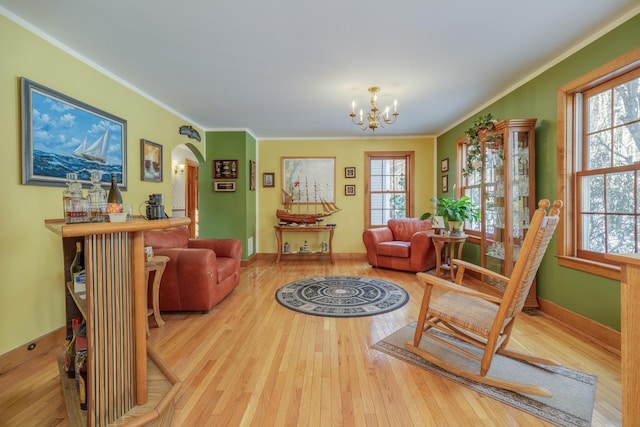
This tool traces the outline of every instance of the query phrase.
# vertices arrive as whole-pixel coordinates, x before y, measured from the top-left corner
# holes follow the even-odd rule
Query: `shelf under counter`
[[[169,425],[174,409],[174,399],[182,384],[178,378],[164,363],[151,348],[147,346],[147,360],[148,370],[147,379],[148,399],[146,404],[135,406],[127,413],[109,426],[128,425]],[[69,426],[87,426],[87,411],[80,408],[79,393],[76,386],[75,378],[69,378],[64,370],[64,352],[60,352],[57,357],[61,383]]]

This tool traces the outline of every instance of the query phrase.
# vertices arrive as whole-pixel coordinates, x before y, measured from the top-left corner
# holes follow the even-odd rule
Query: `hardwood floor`
[[[543,426],[548,424],[532,416],[370,348],[376,342],[417,318],[423,287],[413,274],[372,268],[364,262],[340,260],[334,265],[324,262],[282,262],[276,266],[268,260],[260,260],[243,270],[240,285],[208,314],[162,314],[166,324],[161,328],[151,328],[150,344],[184,383],[176,402],[174,426],[460,426],[464,425],[505,426]],[[303,315],[284,308],[275,301],[274,294],[280,286],[301,278],[321,275],[355,275],[376,277],[402,285],[411,295],[410,303],[395,312],[370,317],[339,319]],[[516,324],[510,347],[552,357],[569,367],[599,375],[593,419],[593,426],[621,425],[620,357],[590,343],[545,316],[523,314]],[[0,426],[67,426],[55,359],[55,351],[50,352],[0,377]]]

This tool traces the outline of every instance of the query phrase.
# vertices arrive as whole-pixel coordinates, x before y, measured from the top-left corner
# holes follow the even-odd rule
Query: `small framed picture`
[[[163,178],[162,163],[162,145],[143,139],[141,139],[141,158],[142,164],[141,171],[141,177],[142,181],[158,182],[162,182]]]
[[[256,183],[256,163],[254,160],[250,160],[249,163],[250,175],[249,190],[251,191],[255,191]]]
[[[273,173],[263,173],[263,187],[274,187],[275,185],[275,174]]]
[[[234,181],[218,181],[214,182],[214,191],[219,192],[235,192],[236,190],[236,182]]]
[[[354,167],[345,167],[345,178],[355,178],[356,176],[356,168]]]
[[[214,178],[230,178],[234,179],[238,178],[238,160],[213,160],[213,174]]]
[[[448,191],[448,175],[442,175],[441,187],[441,191],[444,193],[447,193]]]
[[[449,158],[446,158],[441,160],[441,172],[448,172],[449,170]]]
[[[354,185],[345,185],[345,195],[348,196],[354,196],[356,193],[356,186]]]

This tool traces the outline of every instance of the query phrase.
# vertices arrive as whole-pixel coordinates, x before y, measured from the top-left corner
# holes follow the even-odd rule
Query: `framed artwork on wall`
[[[448,191],[448,175],[442,175],[441,182],[441,190],[443,193],[447,193]]]
[[[254,160],[250,160],[249,163],[250,176],[249,183],[249,189],[250,191],[254,191],[256,186],[256,163]]]
[[[275,185],[275,174],[273,173],[263,173],[263,187],[274,187]]]
[[[355,178],[356,176],[356,168],[354,167],[345,167],[345,178]]]
[[[446,158],[441,160],[441,172],[448,172],[449,170],[449,158]]]
[[[162,155],[162,145],[143,139],[141,139],[141,181],[162,182],[163,180]]]
[[[214,182],[214,191],[219,192],[235,192],[236,190],[236,182],[234,181],[218,181]]]
[[[220,178],[229,178],[234,179],[238,178],[238,160],[213,160],[213,177],[217,179]]]
[[[320,204],[324,202],[335,203],[335,157],[323,157],[313,158],[309,157],[295,158],[282,157],[282,187],[283,203],[313,203]]]
[[[22,77],[21,81],[22,133],[22,184],[37,185],[65,186],[67,173],[77,173],[80,181],[88,186],[91,182],[90,177],[93,171],[100,171],[103,175],[102,181],[106,183],[110,182],[110,174],[116,174],[121,189],[126,190],[127,186],[126,132],[127,122],[120,118]]]
[[[356,186],[354,185],[345,185],[345,195],[348,196],[354,196],[356,193]]]

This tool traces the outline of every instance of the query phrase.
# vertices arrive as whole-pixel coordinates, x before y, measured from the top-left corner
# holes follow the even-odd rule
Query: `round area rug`
[[[405,290],[395,284],[374,278],[351,276],[324,276],[304,279],[288,284],[276,291],[276,298],[279,303],[292,310],[307,314],[331,317],[355,317],[375,315],[392,311],[401,307],[409,301],[409,295]]]

